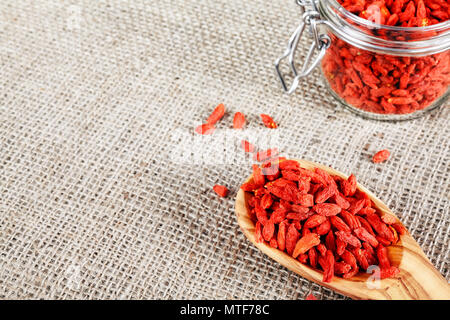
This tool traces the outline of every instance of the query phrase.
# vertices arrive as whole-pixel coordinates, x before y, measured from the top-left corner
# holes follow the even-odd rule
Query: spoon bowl
[[[387,247],[388,255],[392,265],[396,266],[400,271],[396,278],[375,279],[371,274],[360,272],[348,280],[335,276],[329,284],[322,281],[323,274],[321,270],[316,270],[307,265],[301,263],[284,252],[270,246],[264,242],[258,243],[255,237],[255,223],[251,220],[248,202],[250,194],[240,189],[236,198],[235,208],[238,224],[247,238],[261,251],[285,267],[305,278],[354,299],[401,300],[407,300],[450,299],[450,287],[448,283],[430,262],[416,241],[410,236],[409,232],[399,236],[399,242]],[[357,188],[368,195],[381,215],[388,214],[395,216],[386,205],[367,189],[358,184]],[[329,173],[347,179],[346,175],[326,166],[309,161],[294,159],[299,162],[300,166],[306,169],[319,168]],[[246,182],[252,180],[251,175]]]

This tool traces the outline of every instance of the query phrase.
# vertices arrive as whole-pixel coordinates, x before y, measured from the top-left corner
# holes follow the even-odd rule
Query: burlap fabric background
[[[399,123],[389,123],[364,120],[344,110],[330,97],[316,72],[302,84],[302,89],[292,96],[283,95],[274,74],[273,61],[282,51],[299,18],[298,9],[292,1],[221,0],[95,1],[24,1],[2,0],[0,7],[0,298],[115,298],[160,299],[185,298],[302,299],[310,290],[323,299],[340,299],[344,297],[297,276],[264,256],[245,239],[234,218],[234,197],[242,180],[251,172],[241,149],[234,150],[229,159],[217,161],[223,153],[220,130],[194,149],[203,156],[203,162],[172,157],[182,149],[195,146],[187,138],[219,102],[224,102],[229,111],[217,128],[229,129],[234,111],[242,111],[248,116],[249,128],[260,129],[259,113],[270,113],[280,125],[277,146],[284,155],[317,161],[358,177],[360,182],[379,195],[401,218],[440,272],[449,280],[449,108],[417,120]],[[391,150],[392,158],[384,164],[374,166],[368,158],[382,147]],[[220,199],[210,190],[215,183],[226,184],[231,190],[230,197]]]

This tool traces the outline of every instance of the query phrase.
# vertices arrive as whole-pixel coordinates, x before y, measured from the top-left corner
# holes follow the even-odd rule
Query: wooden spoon
[[[387,247],[390,260],[392,264],[398,267],[400,271],[396,278],[383,279],[373,282],[369,274],[360,272],[350,279],[345,279],[335,276],[330,283],[322,282],[322,272],[301,263],[287,254],[264,243],[257,243],[255,239],[255,223],[251,220],[247,203],[250,194],[240,189],[237,195],[235,207],[238,222],[243,232],[250,241],[264,253],[287,268],[307,279],[355,299],[416,299],[420,300],[431,299],[450,299],[450,286],[444,277],[435,269],[418,244],[408,233],[399,236],[399,241],[395,244]],[[385,204],[363,186],[358,185],[358,189],[366,193],[374,203],[381,215],[388,214],[394,215]],[[299,162],[300,166],[307,169],[320,168],[333,175],[339,176],[346,179],[345,175],[331,168],[309,161],[294,159]],[[252,179],[251,175],[247,182]]]

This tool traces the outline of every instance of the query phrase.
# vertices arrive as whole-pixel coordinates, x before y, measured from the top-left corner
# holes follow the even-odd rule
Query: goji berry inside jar
[[[303,17],[311,29],[317,43],[316,47],[322,54],[320,63],[325,82],[333,96],[353,111],[363,116],[383,120],[399,120],[415,118],[442,105],[449,95],[450,75],[450,0],[321,0],[310,5]],[[297,78],[303,76],[294,72]]]

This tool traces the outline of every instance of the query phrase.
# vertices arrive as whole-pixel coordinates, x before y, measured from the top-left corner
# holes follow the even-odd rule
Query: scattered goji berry
[[[261,162],[269,159],[278,155],[278,149],[276,148],[272,148],[274,149],[268,149],[264,151],[260,151],[254,154],[253,159],[254,161],[258,161]]]
[[[253,153],[255,149],[254,145],[249,142],[245,140],[242,140],[241,143],[241,145],[245,152],[252,153]]]
[[[266,114],[260,114],[261,118],[264,124],[267,128],[271,128],[272,129],[277,128],[277,125],[272,118],[272,117]]]
[[[215,129],[214,125],[213,124],[205,123],[206,124],[199,125],[195,130],[196,133],[204,135],[209,135],[213,133]]]
[[[215,185],[214,184],[213,189],[217,195],[218,194],[221,197],[226,197],[229,191],[226,186],[220,185]]]
[[[310,293],[311,294],[308,294],[305,300],[318,300],[314,295]]]
[[[241,129],[244,127],[246,120],[244,114],[240,112],[236,112],[233,119],[233,128],[236,129]]]
[[[208,124],[214,125],[215,124],[224,116],[225,112],[225,107],[222,103],[217,106],[208,118],[206,122]]]
[[[387,150],[385,149],[378,152],[373,156],[372,161],[375,163],[379,163],[385,161],[389,158],[390,154],[391,153]]]

